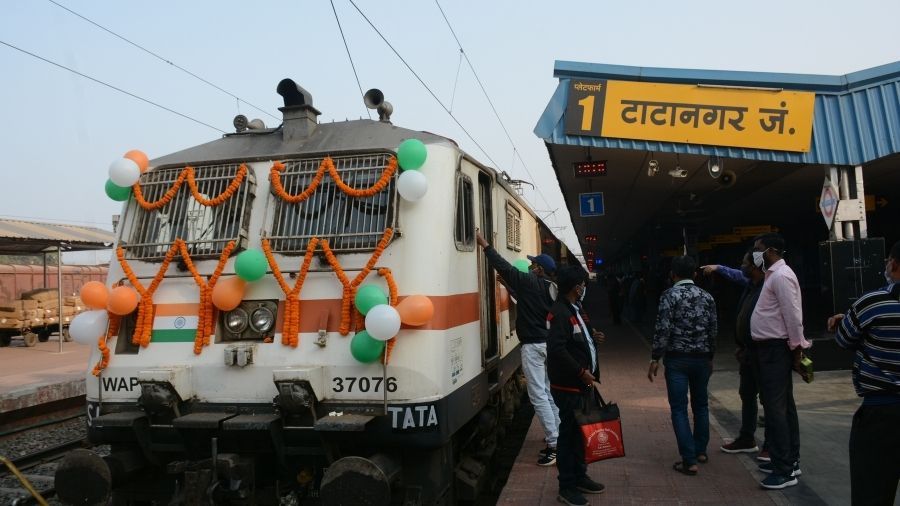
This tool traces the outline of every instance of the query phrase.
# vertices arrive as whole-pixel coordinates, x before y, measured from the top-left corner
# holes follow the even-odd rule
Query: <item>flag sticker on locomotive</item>
[[[198,326],[198,316],[199,304],[161,304],[156,306],[151,342],[194,342]]]

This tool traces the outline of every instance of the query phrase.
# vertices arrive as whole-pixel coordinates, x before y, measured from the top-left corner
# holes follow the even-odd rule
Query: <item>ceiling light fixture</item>
[[[708,171],[710,176],[714,179],[719,178],[722,174],[723,165],[723,161],[716,155],[712,155],[708,160]]]

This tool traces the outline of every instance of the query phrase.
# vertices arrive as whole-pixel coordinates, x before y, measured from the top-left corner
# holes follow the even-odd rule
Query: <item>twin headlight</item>
[[[222,322],[224,329],[224,340],[259,339],[270,335],[275,326],[277,305],[276,301],[244,301],[238,308],[224,313],[222,317]]]

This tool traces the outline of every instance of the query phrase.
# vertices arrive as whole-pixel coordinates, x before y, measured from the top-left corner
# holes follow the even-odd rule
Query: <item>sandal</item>
[[[696,457],[698,462],[702,464],[704,464],[708,463],[709,459],[707,454],[703,453],[696,455]]]
[[[683,461],[679,461],[674,463],[672,467],[674,470],[689,476],[694,476],[699,472],[695,469],[690,469],[690,466],[686,465]]]

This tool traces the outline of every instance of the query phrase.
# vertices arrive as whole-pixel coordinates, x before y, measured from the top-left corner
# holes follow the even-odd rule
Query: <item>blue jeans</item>
[[[680,454],[685,465],[690,466],[696,464],[698,454],[706,454],[709,436],[708,384],[711,371],[711,363],[708,358],[698,357],[665,357],[665,377],[673,427],[676,437]],[[687,410],[688,402],[688,392],[690,392],[690,403],[694,418],[694,429],[692,433]]]
[[[546,368],[546,362],[547,356],[546,343],[526,343],[521,345],[521,359],[523,372],[525,376],[529,399],[543,428],[547,445],[551,447],[556,447],[560,422],[559,410],[551,398],[550,384]]]

